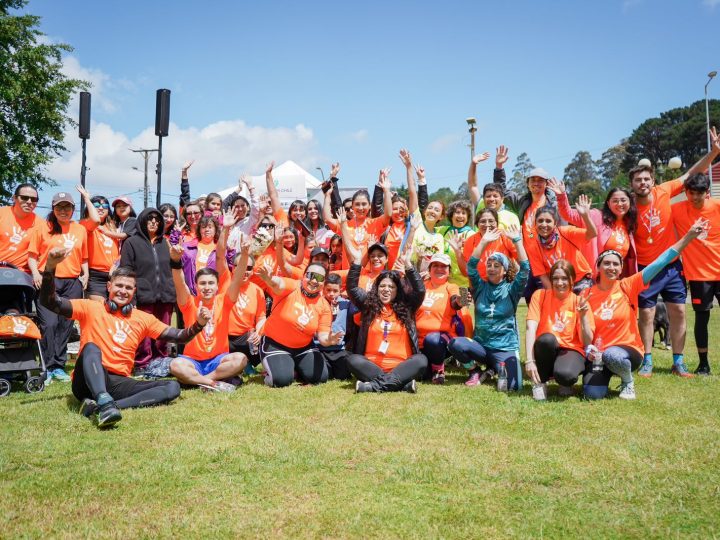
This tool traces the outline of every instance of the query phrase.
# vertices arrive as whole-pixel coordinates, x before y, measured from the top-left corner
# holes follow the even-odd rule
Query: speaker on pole
[[[84,139],[90,138],[90,129],[91,107],[91,94],[88,92],[80,92],[79,126],[79,138]]]
[[[158,89],[156,95],[156,108],[155,131],[155,135],[161,137],[168,136],[169,128],[170,104],[170,95],[171,91],[167,89]]]

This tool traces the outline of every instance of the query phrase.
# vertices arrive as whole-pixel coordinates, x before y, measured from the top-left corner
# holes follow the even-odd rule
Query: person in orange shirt
[[[52,201],[52,210],[48,215],[45,223],[40,223],[33,231],[28,250],[28,263],[35,285],[39,288],[42,281],[42,275],[50,250],[57,247],[69,250],[69,254],[58,266],[55,273],[55,287],[61,295],[67,298],[81,298],[88,279],[88,245],[86,228],[72,220],[75,204],[71,194],[64,192],[54,194]],[[67,345],[73,326],[73,322],[39,305],[37,311],[42,338],[40,343],[47,370],[47,385],[54,379],[63,382],[69,382],[71,378],[63,371],[67,360]],[[78,187],[85,200],[86,206],[91,206],[89,193],[79,186]]]
[[[636,397],[632,372],[641,365],[644,349],[637,324],[637,308],[639,295],[657,274],[687,247],[696,246],[702,242],[691,242],[703,233],[706,223],[702,218],[693,223],[682,239],[664,252],[654,261],[640,272],[624,278],[623,267],[625,260],[621,252],[610,249],[602,252],[597,259],[598,274],[597,283],[585,293],[594,316],[595,328],[592,346],[588,348],[588,355],[593,364],[587,363],[583,379],[584,396],[593,400],[606,397],[611,376],[618,375],[621,380],[619,398],[632,400]]]
[[[597,234],[597,230],[594,223],[590,218],[589,213],[591,202],[587,196],[581,194],[575,207],[588,228],[584,229],[572,226],[558,226],[559,219],[556,208],[546,206],[537,210],[535,214],[535,233],[526,247],[533,276],[539,277],[545,290],[549,290],[551,286],[550,269],[557,260],[566,260],[572,265],[577,274],[577,281],[573,285],[573,291],[576,295],[583,290],[592,286],[591,267],[581,251],[586,242],[594,239]]]
[[[72,393],[82,403],[80,411],[86,417],[97,416],[98,427],[102,428],[112,426],[122,418],[120,409],[135,407],[145,407],[169,402],[180,396],[180,385],[175,381],[140,381],[130,378],[134,363],[135,351],[141,340],[147,337],[180,343],[185,343],[202,330],[211,316],[207,309],[199,311],[196,323],[183,331],[168,326],[149,314],[133,308],[132,303],[136,288],[136,275],[129,267],[120,267],[115,270],[107,284],[108,298],[104,303],[89,300],[75,299],[69,300],[57,294],[54,275],[57,268],[70,253],[70,249],[54,247],[50,250],[43,273],[38,302],[45,308],[61,316],[79,321],[82,328],[80,352],[73,372]]]
[[[116,232],[115,224],[110,217],[110,205],[108,199],[102,196],[95,196],[91,198],[92,206],[87,207],[80,222],[86,229],[88,234],[88,256],[89,276],[86,294],[89,299],[104,302],[108,295],[107,285],[112,268],[119,263],[119,241],[111,235]]]
[[[12,264],[23,271],[29,274],[29,269],[27,264],[29,244],[32,230],[40,220],[34,212],[37,206],[39,199],[37,190],[32,184],[24,183],[16,186],[13,197],[13,205],[9,207],[0,207],[0,261]]]
[[[305,270],[301,281],[271,275],[266,267],[261,267],[259,275],[275,297],[272,311],[264,326],[264,334],[260,346],[260,356],[266,372],[265,385],[272,387],[285,387],[293,383],[296,371],[300,381],[309,384],[325,383],[328,378],[328,370],[321,353],[313,341],[314,336],[323,347],[332,347],[342,342],[343,332],[331,332],[332,314],[330,306],[322,294],[327,271],[321,264],[311,262]]]
[[[208,308],[212,317],[201,333],[195,336],[185,347],[183,353],[173,360],[170,365],[170,372],[183,384],[202,386],[205,390],[230,392],[235,390],[235,386],[223,381],[233,378],[242,372],[247,363],[247,357],[239,352],[229,353],[229,327],[232,310],[238,298],[245,272],[235,272],[226,293],[219,293],[219,276],[217,271],[210,268],[203,268],[196,273],[195,280],[197,295],[192,295],[185,282],[181,260],[183,252],[182,246],[174,245],[170,251],[172,274],[179,308],[185,321],[193,320],[201,308]],[[241,242],[240,268],[246,268],[249,255],[250,242]],[[223,246],[225,245],[229,228],[223,227]],[[224,253],[221,264],[226,264]],[[234,225],[234,221],[230,220],[230,226]]]
[[[585,349],[593,340],[594,322],[593,315],[586,298],[576,295],[572,290],[572,285],[575,281],[575,270],[569,262],[561,259],[553,264],[550,271],[551,289],[539,290],[533,294],[528,311],[526,325],[526,356],[525,369],[528,376],[534,385],[543,385],[543,397],[546,393],[545,384],[552,376],[559,385],[559,395],[564,396],[573,395],[573,385],[577,382],[579,375],[585,371]],[[533,393],[536,400],[542,396]]]
[[[447,254],[438,253],[431,257],[428,272],[430,277],[425,283],[425,294],[423,302],[415,317],[420,350],[428,359],[431,369],[432,384],[443,384],[445,380],[445,360],[448,355],[448,345],[451,339],[458,336],[456,329],[458,311],[469,304],[469,293],[462,297],[457,285],[449,282],[451,262],[450,258]]]
[[[699,359],[699,364],[695,371],[696,374],[709,375],[711,371],[708,356],[708,325],[714,297],[720,302],[720,201],[708,198],[711,183],[705,174],[699,173],[691,176],[684,183],[687,200],[672,205],[673,220],[678,233],[682,235],[692,230],[698,219],[704,220],[705,227],[697,241],[688,246],[683,256],[685,274],[689,281],[693,309],[695,313],[694,333]]]

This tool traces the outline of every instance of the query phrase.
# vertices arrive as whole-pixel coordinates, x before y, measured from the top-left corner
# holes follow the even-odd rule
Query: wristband
[[[171,269],[177,269],[182,270],[183,268],[183,266],[182,261],[176,261],[172,259],[170,261],[170,265]]]
[[[522,237],[520,236],[515,238],[514,238],[511,240],[513,244],[515,244],[519,243],[522,239]]]
[[[525,363],[526,366],[530,364],[536,364],[535,360],[527,360]]]

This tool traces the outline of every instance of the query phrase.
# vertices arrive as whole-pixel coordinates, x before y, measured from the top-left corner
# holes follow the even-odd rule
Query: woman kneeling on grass
[[[593,346],[590,350],[590,356],[601,355],[602,362],[587,363],[583,381],[584,396],[591,399],[601,399],[607,395],[610,378],[617,374],[621,380],[619,397],[623,399],[636,399],[632,372],[638,368],[642,362],[644,349],[637,323],[638,296],[664,267],[677,257],[686,246],[703,232],[706,223],[701,219],[696,222],[682,238],[641,271],[623,279],[623,255],[615,250],[606,250],[599,255],[596,263],[599,271],[597,283],[587,292],[587,299],[594,315],[595,327]]]
[[[593,339],[594,321],[592,312],[586,299],[575,294],[572,289],[576,277],[574,268],[568,261],[561,259],[553,264],[549,273],[551,284],[551,290],[538,290],[533,294],[528,310],[526,328],[526,350],[527,358],[525,369],[534,386],[543,385],[538,391],[534,389],[533,394],[536,399],[545,399],[546,393],[545,383],[553,376],[559,387],[559,396],[569,396],[573,394],[573,387],[581,373],[585,371],[585,349]]]
[[[261,360],[266,371],[265,383],[272,387],[285,387],[292,383],[296,371],[301,382],[310,384],[325,383],[328,378],[328,370],[321,353],[313,342],[313,337],[317,335],[317,341],[324,347],[334,346],[342,341],[344,332],[331,332],[332,314],[330,306],[322,296],[323,288],[327,273],[324,265],[312,263],[306,268],[301,281],[270,275],[268,268],[264,265],[259,267],[258,274],[274,296],[274,301],[272,311],[265,324],[260,349]]]
[[[507,389],[518,390],[522,387],[522,377],[519,358],[519,341],[517,325],[515,317],[518,302],[524,291],[528,278],[530,266],[522,241],[522,237],[519,227],[512,226],[502,232],[497,228],[487,230],[469,258],[467,269],[472,287],[475,306],[475,322],[474,339],[460,337],[453,340],[449,346],[450,353],[470,371],[466,386],[476,386],[481,383],[481,378],[487,378],[500,371],[501,366],[505,365],[507,376]],[[501,234],[508,238],[517,252],[520,267],[517,272],[513,262],[502,252],[493,252],[486,256],[486,280],[479,275],[478,263],[489,245],[498,245]],[[482,374],[480,366],[485,366],[486,371]]]

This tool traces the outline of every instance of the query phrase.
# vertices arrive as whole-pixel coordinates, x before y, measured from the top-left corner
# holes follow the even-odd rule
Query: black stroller
[[[32,302],[35,295],[35,289],[31,278],[26,273],[7,263],[0,262],[0,398],[9,395],[13,381],[22,384],[26,392],[31,393],[41,392],[44,388],[46,368],[42,355],[39,341],[40,333],[35,323],[36,316],[33,312]]]

